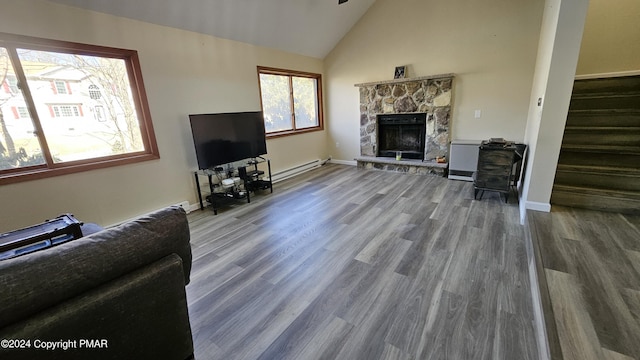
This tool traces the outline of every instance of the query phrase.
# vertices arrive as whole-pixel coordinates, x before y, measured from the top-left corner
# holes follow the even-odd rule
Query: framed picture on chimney
[[[395,69],[394,75],[394,79],[401,79],[405,78],[406,68],[406,66],[397,66]]]

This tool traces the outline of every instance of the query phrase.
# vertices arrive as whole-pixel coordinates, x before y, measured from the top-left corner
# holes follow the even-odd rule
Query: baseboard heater
[[[317,159],[306,163],[295,166],[288,169],[277,172],[272,174],[272,182],[275,183],[284,180],[311,170],[317,168],[321,166],[321,159]]]
[[[449,170],[448,178],[450,179],[468,181],[473,181],[473,174],[477,169],[477,165],[479,149],[481,142],[480,140],[453,140],[451,143],[450,153]]]

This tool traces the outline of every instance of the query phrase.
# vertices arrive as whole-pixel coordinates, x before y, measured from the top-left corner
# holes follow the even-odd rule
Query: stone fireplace
[[[412,148],[406,157],[403,151],[403,159],[422,160],[423,163],[434,163],[437,157],[449,158],[450,124],[452,97],[453,74],[445,74],[407,79],[399,79],[381,82],[357,84],[360,94],[360,149],[361,157],[357,159],[359,163],[381,157],[395,156],[395,150],[386,148],[409,146],[413,147],[422,140],[421,149]],[[388,118],[424,118],[424,125],[413,124],[405,130],[378,120]],[[389,131],[394,136],[394,132],[398,134],[402,131],[407,137],[403,140],[389,140]],[[438,164],[440,168],[447,167]],[[415,151],[422,152],[416,155]]]

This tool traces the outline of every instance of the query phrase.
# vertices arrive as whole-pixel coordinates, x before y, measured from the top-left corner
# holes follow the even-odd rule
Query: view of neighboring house
[[[115,59],[107,59],[32,51],[23,51],[20,64],[24,72],[37,115],[53,157],[56,162],[64,162],[111,155],[127,151],[137,151],[141,141],[131,140],[128,117],[135,117],[135,114],[126,115],[126,107],[121,104],[131,101],[119,94],[118,84],[110,82],[112,78],[117,77],[124,81],[125,71],[119,71],[117,67],[124,67]],[[11,137],[16,149],[24,149],[29,156],[41,153],[40,143],[35,135],[35,129],[28,103],[19,85],[15,72],[9,67],[0,91],[0,103],[3,119],[7,134],[2,135]],[[47,62],[37,59],[45,56],[51,58],[52,62]],[[108,68],[102,61],[114,66]],[[130,97],[130,91],[126,94]],[[140,129],[134,128],[134,132]]]

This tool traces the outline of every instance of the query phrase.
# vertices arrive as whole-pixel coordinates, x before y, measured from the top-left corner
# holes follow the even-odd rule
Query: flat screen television
[[[261,111],[252,112],[221,113],[209,114],[193,114],[189,116],[199,169],[211,169],[217,166],[249,158],[253,158],[267,153],[265,131],[263,115]]]

